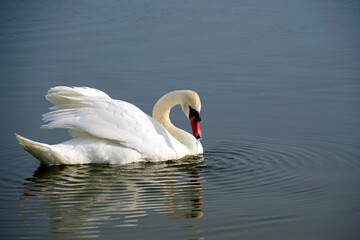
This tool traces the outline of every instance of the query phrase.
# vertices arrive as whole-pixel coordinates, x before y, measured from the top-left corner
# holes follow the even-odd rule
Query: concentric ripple
[[[300,140],[290,140],[259,138],[243,138],[237,139],[220,140],[206,144],[204,157],[159,163],[143,163],[120,166],[107,165],[60,166],[50,167],[40,166],[31,176],[16,182],[21,188],[16,190],[12,187],[5,188],[2,198],[5,200],[17,194],[17,216],[10,218],[3,222],[3,226],[15,227],[14,221],[21,223],[21,232],[13,231],[9,236],[17,239],[27,237],[31,232],[31,239],[50,238],[92,238],[103,237],[103,232],[121,233],[129,231],[136,236],[137,229],[160,227],[155,223],[158,218],[167,225],[182,225],[175,228],[187,233],[184,238],[197,238],[210,236],[215,239],[221,239],[226,233],[243,233],[246,237],[262,231],[264,235],[281,225],[283,230],[301,226],[306,228],[306,223],[321,221],[327,226],[326,219],[349,219],[350,224],[359,217],[358,204],[360,197],[358,189],[360,161],[358,149],[342,140],[335,141],[318,139]],[[49,229],[47,234],[34,232],[34,229]],[[11,178],[1,180],[4,184],[11,182]],[[206,223],[206,232],[201,225]],[[221,217],[221,227],[217,224]]]
[[[204,197],[207,209],[218,212],[222,222],[222,229],[213,224],[209,233],[214,239],[241,232],[245,236],[261,235],[265,236],[275,229],[281,228],[284,235],[291,234],[291,228],[304,229],[310,228],[308,223],[320,222],[325,226],[335,224],[340,225],[346,223],[352,226],[355,219],[359,219],[359,203],[360,195],[358,189],[360,160],[358,148],[343,141],[334,141],[317,139],[287,140],[260,138],[242,138],[240,139],[230,139],[207,144],[204,159],[205,166],[202,172],[204,179]],[[334,229],[334,236],[339,233]]]
[[[251,138],[243,138],[219,142],[213,145],[207,146],[205,157],[206,170],[204,174],[208,176],[206,180],[210,183],[211,192],[215,192],[220,195],[224,194],[240,195],[242,200],[246,199],[263,198],[275,199],[305,205],[313,205],[315,201],[322,202],[321,208],[335,207],[333,202],[323,200],[338,194],[339,189],[330,184],[339,182],[339,171],[345,172],[350,177],[355,177],[360,166],[359,154],[354,146],[347,145],[343,142],[312,140],[283,141],[271,139]]]

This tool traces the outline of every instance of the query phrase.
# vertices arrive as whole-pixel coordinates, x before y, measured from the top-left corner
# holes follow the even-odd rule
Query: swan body
[[[132,104],[124,101],[112,99],[102,91],[86,87],[72,87],[58,86],[48,90],[46,99],[53,104],[52,111],[43,115],[43,120],[47,123],[41,127],[46,129],[67,128],[73,138],[60,144],[51,145],[33,141],[16,134],[16,137],[22,147],[46,165],[102,163],[121,164],[142,161],[162,161],[182,158],[188,155],[203,154],[203,148],[198,139],[202,137],[199,123],[200,117],[201,103],[199,97],[193,90],[182,90],[170,92],[158,100],[153,109],[153,117],[151,117]],[[179,103],[184,113],[191,121],[193,135],[174,126],[169,119],[170,109]]]

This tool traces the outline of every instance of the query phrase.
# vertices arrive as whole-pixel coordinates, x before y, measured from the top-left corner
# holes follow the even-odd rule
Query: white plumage
[[[146,160],[153,161],[159,161],[182,158],[188,155],[200,154],[203,152],[201,144],[196,142],[196,138],[190,134],[173,126],[169,119],[170,108],[180,103],[185,114],[189,117],[189,109],[194,109],[199,112],[201,107],[200,100],[196,93],[189,90],[175,91],[167,94],[158,101],[154,108],[155,119],[151,117],[132,104],[124,101],[111,99],[108,95],[99,90],[85,87],[69,87],[59,86],[50,89],[45,98],[53,104],[52,111],[43,115],[43,119],[47,124],[41,127],[46,129],[61,128],[68,128],[74,139],[55,145],[51,145],[35,142],[20,136],[16,135],[19,142],[25,149],[45,164],[65,164],[108,163],[119,164]]]

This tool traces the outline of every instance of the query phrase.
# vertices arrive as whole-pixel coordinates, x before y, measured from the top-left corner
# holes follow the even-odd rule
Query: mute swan
[[[73,138],[60,144],[50,145],[33,141],[16,134],[17,139],[24,149],[30,153],[44,164],[49,165],[101,163],[121,164],[142,161],[160,161],[183,158],[188,155],[203,154],[203,149],[199,140],[202,135],[199,124],[201,105],[200,98],[194,91],[188,90],[173,91],[165,95],[158,100],[153,109],[153,117],[151,117],[132,104],[124,101],[111,99],[108,95],[99,90],[86,87],[73,87],[57,86],[48,90],[46,99],[53,104],[52,111],[43,115],[43,120],[48,124],[41,126],[46,129],[67,128]],[[169,119],[170,109],[179,103],[185,115],[190,119],[193,135],[174,126]]]

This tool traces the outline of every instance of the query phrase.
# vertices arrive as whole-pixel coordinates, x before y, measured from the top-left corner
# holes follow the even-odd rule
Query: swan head
[[[196,139],[201,139],[202,135],[199,123],[201,119],[200,114],[201,108],[201,104],[200,99],[197,93],[191,90],[176,90],[164,95],[158,100],[153,109],[152,117],[156,120],[161,124],[168,130],[172,129],[172,134],[174,135],[174,129],[177,129],[171,123],[169,116],[171,108],[176,105],[180,104],[183,112],[189,119],[192,127],[193,135]]]
[[[183,111],[190,121],[194,137],[199,140],[202,136],[200,126],[201,117],[200,113],[201,109],[201,104],[200,99],[197,93],[195,92],[190,90],[186,90],[183,95],[181,105]]]

